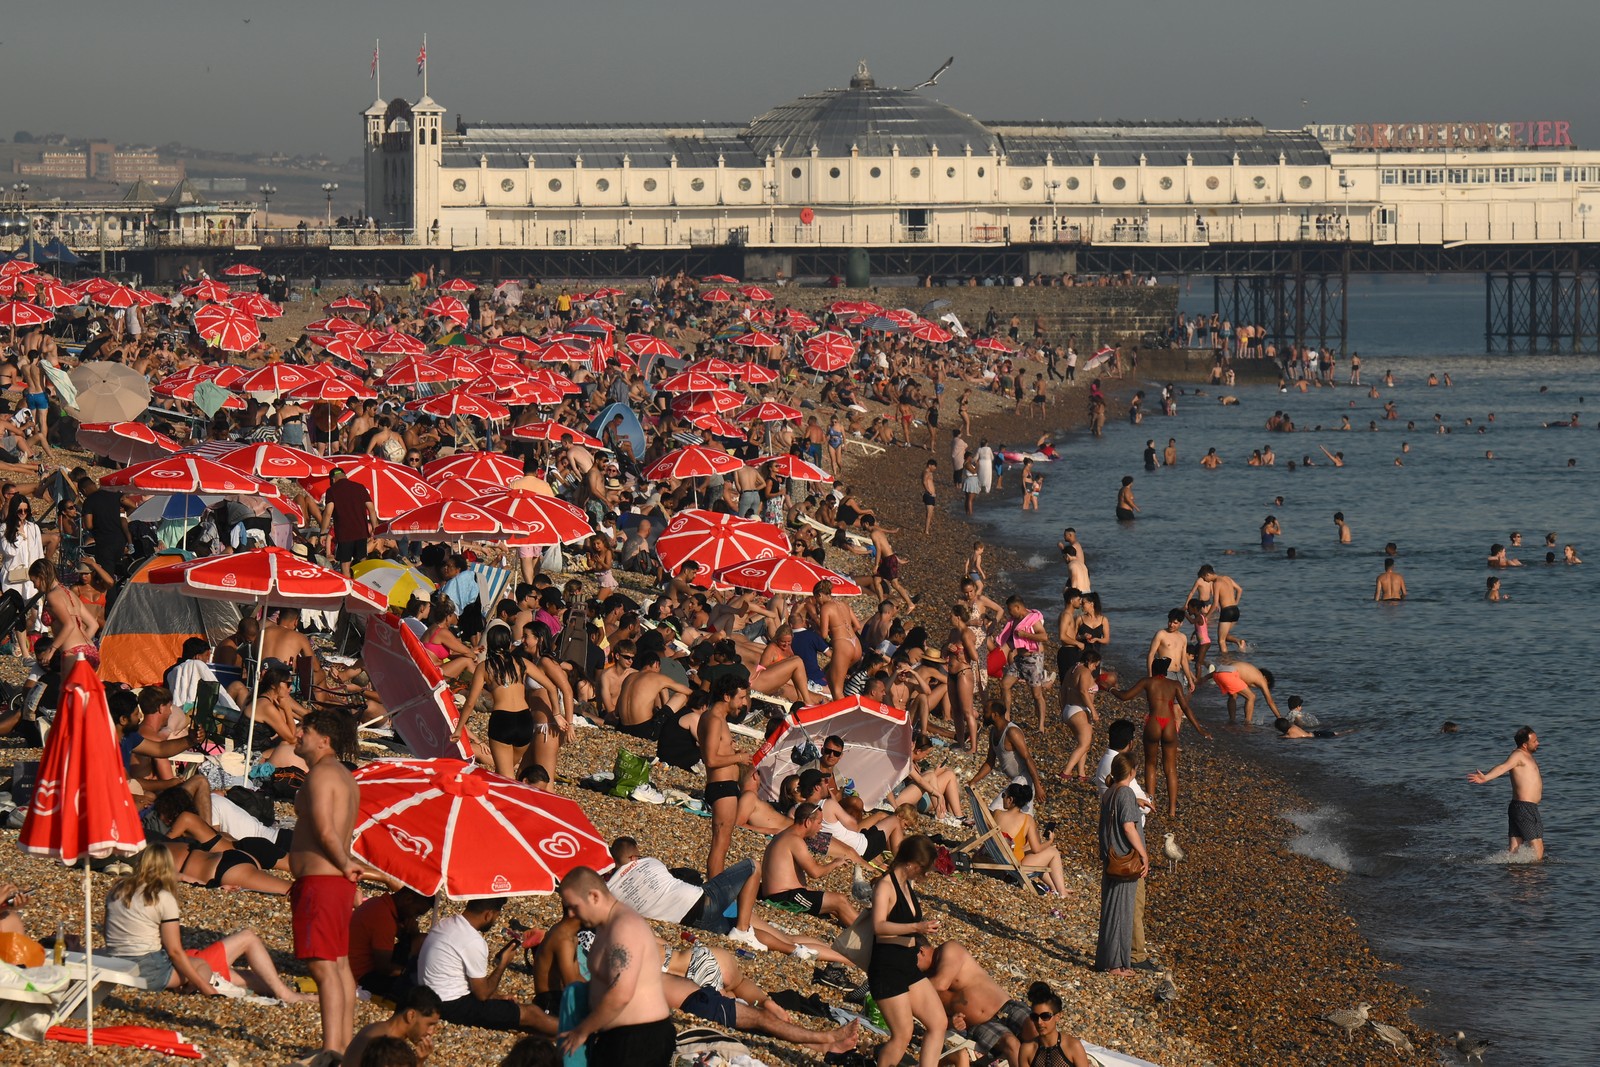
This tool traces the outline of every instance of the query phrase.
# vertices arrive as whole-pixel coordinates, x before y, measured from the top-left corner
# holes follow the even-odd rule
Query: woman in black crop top
[[[918,940],[938,929],[937,920],[924,920],[922,909],[912,885],[931,871],[939,850],[927,836],[915,835],[904,838],[886,875],[879,880],[874,892],[873,923],[875,941],[868,967],[868,986],[890,1029],[890,1038],[879,1048],[878,1067],[892,1067],[899,1064],[914,1034],[914,1021],[920,1021],[925,1029],[919,1062],[922,1067],[936,1067],[943,1052],[948,1019],[932,984],[917,966]]]

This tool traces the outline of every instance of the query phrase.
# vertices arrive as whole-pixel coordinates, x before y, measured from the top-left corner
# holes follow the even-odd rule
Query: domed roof
[[[781,148],[785,156],[806,155],[814,144],[823,157],[848,157],[853,146],[864,156],[889,156],[894,145],[905,155],[927,155],[935,145],[945,155],[960,154],[969,144],[974,153],[985,153],[999,138],[974,118],[911,90],[878,87],[863,62],[847,88],[831,89],[807,95],[777,107],[753,120],[743,135],[760,156]]]

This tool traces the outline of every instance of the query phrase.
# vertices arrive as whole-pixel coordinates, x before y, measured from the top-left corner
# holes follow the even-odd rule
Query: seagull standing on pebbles
[[[1375,1031],[1380,1039],[1396,1050],[1398,1056],[1411,1053],[1415,1050],[1406,1034],[1394,1027],[1374,1020],[1369,1020],[1369,1024]]]
[[[1464,1032],[1459,1030],[1453,1035],[1454,1046],[1465,1058],[1468,1064],[1475,1062],[1483,1063],[1483,1054],[1492,1043],[1487,1040],[1467,1037]]]
[[[1351,1009],[1344,1009],[1336,1010],[1325,1015],[1324,1019],[1345,1030],[1348,1041],[1355,1030],[1359,1029],[1366,1024],[1371,1005],[1362,1001]]]
[[[1164,834],[1164,853],[1169,861],[1169,873],[1175,871],[1176,862],[1186,861],[1186,852],[1176,843],[1174,834],[1170,832]]]
[[[1161,980],[1154,992],[1154,998],[1158,1004],[1168,1004],[1174,1002],[1178,997],[1178,991],[1172,979],[1170,972],[1163,972]]]

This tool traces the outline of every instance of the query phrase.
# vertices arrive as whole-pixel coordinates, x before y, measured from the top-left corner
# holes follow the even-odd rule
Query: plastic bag
[[[616,756],[613,771],[615,782],[608,791],[609,795],[619,798],[627,798],[641,785],[648,781],[650,766],[648,761],[626,749],[619,749]]]

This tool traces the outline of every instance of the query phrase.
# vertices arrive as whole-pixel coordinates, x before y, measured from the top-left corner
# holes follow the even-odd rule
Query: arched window
[[[436,126],[431,132],[431,144],[436,145],[438,144],[438,130]]]
[[[427,143],[426,138],[426,131],[419,126],[417,131],[418,135],[417,142],[420,145],[424,145]]]

